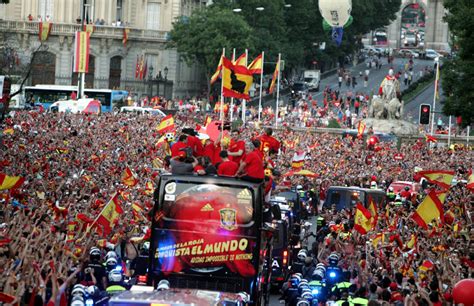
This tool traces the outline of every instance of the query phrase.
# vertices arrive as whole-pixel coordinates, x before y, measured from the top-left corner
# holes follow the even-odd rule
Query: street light
[[[285,4],[284,7],[286,8],[290,8],[293,6],[290,4]]]
[[[168,69],[169,68],[165,66],[164,71],[164,76],[165,80],[167,80],[167,76],[169,71]]]
[[[154,69],[152,65],[150,65],[149,70],[148,78],[149,82],[149,96],[151,97],[153,93],[153,71]]]
[[[256,10],[259,11],[263,11],[264,9],[264,7],[257,7]]]
[[[238,8],[234,9],[233,8],[233,12],[234,12],[238,13],[242,11],[242,9]]]
[[[169,71],[167,66],[165,66],[164,71],[164,89],[163,96],[166,98],[167,81],[167,76]]]

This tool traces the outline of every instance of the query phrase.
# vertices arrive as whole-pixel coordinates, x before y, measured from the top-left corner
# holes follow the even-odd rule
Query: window
[[[123,9],[122,11],[123,5],[123,0],[117,0],[117,7],[116,16],[117,22],[118,20],[123,21],[122,18]]]
[[[42,18],[42,20],[45,20],[48,15],[51,19],[52,17],[54,0],[39,0],[38,5],[38,13]]]
[[[160,28],[160,4],[158,3],[148,3],[147,6],[147,12],[146,29],[155,30],[159,30]]]

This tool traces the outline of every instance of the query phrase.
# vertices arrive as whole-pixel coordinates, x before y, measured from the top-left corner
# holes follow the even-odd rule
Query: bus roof
[[[385,194],[385,192],[381,189],[376,189],[362,188],[355,186],[349,186],[351,187],[343,186],[331,186],[328,188],[328,192],[330,190],[354,190],[359,191],[374,192],[378,193],[377,192]]]
[[[42,85],[29,86],[25,86],[25,90],[29,89],[44,90],[53,90],[62,91],[60,90],[67,91],[77,91],[78,87],[77,86],[67,85],[46,85],[40,84]],[[119,91],[123,91],[125,90],[121,90],[101,89],[87,88],[83,90],[86,92],[106,92]]]
[[[179,182],[180,181],[195,182],[201,184],[205,183],[208,184],[222,184],[237,185],[242,186],[242,185],[253,188],[258,188],[260,184],[253,183],[248,181],[241,180],[236,178],[229,177],[213,176],[187,175],[181,175],[165,174],[160,176],[161,181],[169,181],[174,180]]]

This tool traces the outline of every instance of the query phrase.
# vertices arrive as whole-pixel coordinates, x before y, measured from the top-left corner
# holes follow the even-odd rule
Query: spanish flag
[[[405,249],[410,250],[416,247],[417,240],[417,236],[414,234],[412,234],[410,239],[405,245]]]
[[[417,224],[426,229],[428,224],[434,220],[439,219],[444,223],[443,203],[446,196],[446,192],[441,193],[437,194],[435,191],[431,191],[424,199],[422,203],[418,206],[417,210],[413,213],[412,217]]]
[[[376,247],[380,244],[378,243],[383,244],[385,241],[385,237],[383,233],[378,233],[378,234],[374,236],[372,240],[372,244],[374,248],[378,248]]]
[[[435,267],[434,266],[433,262],[429,260],[425,260],[419,268],[420,271],[424,271],[425,272],[429,270],[431,270]]]
[[[435,184],[445,189],[449,189],[454,176],[454,171],[438,170],[428,170],[424,171],[420,171],[416,173],[426,179],[431,183]]]
[[[218,66],[215,72],[212,76],[210,82],[211,86],[216,80],[221,77],[222,64],[223,60],[222,61],[223,56],[221,56],[219,61]]]
[[[249,64],[248,69],[251,74],[261,74],[263,69],[263,54],[261,54],[258,56]]]
[[[292,168],[296,170],[303,168],[305,159],[305,152],[303,151],[297,151],[296,153],[295,151],[292,161]]]
[[[425,141],[427,142],[431,142],[436,143],[438,142],[437,138],[434,137],[434,136],[427,134],[425,134]]]
[[[206,127],[212,122],[212,118],[208,115],[207,115],[204,121],[204,128],[208,128]]]
[[[172,131],[175,129],[174,119],[172,115],[170,114],[163,118],[159,125],[156,128],[158,132],[162,134],[165,133]]]
[[[247,64],[247,53],[243,53],[240,57],[236,59],[233,63],[235,66],[246,66]]]
[[[366,125],[363,121],[359,121],[358,126],[358,131],[357,138],[361,139],[363,136],[366,126]]]
[[[222,72],[223,92],[223,96],[227,97],[231,97],[241,99],[249,99],[249,91],[253,81],[253,76],[248,70],[246,66],[235,66],[231,61],[224,57],[222,59]]]
[[[128,38],[130,30],[131,29],[125,28],[123,30],[123,39],[122,41],[124,46],[126,46],[127,42],[128,42]]]
[[[10,127],[11,128],[8,128],[4,129],[3,134],[8,135],[6,134],[10,135],[13,135],[14,133],[14,129]]]
[[[355,219],[354,229],[360,233],[360,234],[364,235],[372,229],[371,220],[371,213],[360,203],[359,202],[356,206]]]
[[[39,37],[40,41],[46,41],[48,38],[50,34],[53,24],[49,22],[40,22],[39,25]]]
[[[94,32],[95,28],[96,27],[92,24],[84,24],[83,29],[83,31],[89,33],[90,35]]]
[[[74,66],[74,72],[83,73],[88,73],[89,69],[89,64],[90,42],[90,33],[83,31],[77,31],[75,35],[75,43]]]
[[[153,194],[154,190],[154,186],[152,182],[150,181],[148,181],[145,186],[145,193],[146,195],[150,195]]]
[[[280,67],[280,61],[279,59],[276,65],[275,70],[276,71],[274,71],[271,83],[269,90],[269,94],[272,94],[274,92],[275,88],[279,73]]]
[[[111,199],[99,215],[94,222],[94,224],[98,229],[98,233],[102,235],[103,237],[107,236],[111,233],[114,226],[117,221],[124,211],[120,205],[118,197],[118,193],[115,193]]]
[[[131,187],[137,185],[138,181],[138,179],[135,173],[128,167],[126,167],[122,174],[122,175],[121,179],[123,184],[128,186]]]
[[[0,174],[0,190],[4,190],[11,189],[19,188],[22,185],[25,180],[23,177],[17,176],[9,176],[5,174],[1,173]]]
[[[377,207],[373,199],[369,194],[368,200],[369,204],[368,209],[372,216],[371,221],[372,228],[373,230],[376,226],[378,219]]]

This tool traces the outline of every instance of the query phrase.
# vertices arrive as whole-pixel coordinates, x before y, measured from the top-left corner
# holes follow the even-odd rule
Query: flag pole
[[[230,121],[233,122],[233,111],[234,99],[235,98],[231,97],[230,106]],[[237,49],[233,48],[232,62],[233,64],[235,60],[236,50]]]
[[[244,98],[242,101],[242,119],[244,126],[246,122],[246,101]],[[248,62],[248,49],[245,49],[245,65],[247,68]]]
[[[448,149],[449,149],[451,141],[451,118],[452,118],[450,114],[449,119],[448,134]]]
[[[438,56],[435,60],[436,64],[436,70],[435,85],[435,89],[433,99],[432,113],[431,130],[430,134],[433,136],[434,134],[434,127],[435,115],[436,101],[438,93],[439,79],[439,66],[440,64]]]
[[[260,77],[260,81],[259,96],[259,100],[258,117],[258,118],[259,123],[261,119],[262,105],[262,98],[263,80],[263,75],[264,57],[264,51],[262,51],[262,67]]]
[[[278,117],[279,99],[280,79],[280,66],[281,54],[280,52],[278,56],[278,60],[277,65],[278,65],[277,80],[277,90],[276,101],[275,126],[276,128],[278,125]]]
[[[224,78],[222,70],[223,70],[221,66],[221,95],[220,110],[221,128],[221,132],[223,135],[224,121],[223,105],[224,101],[223,91],[224,85]],[[223,48],[222,55],[223,58],[225,55],[225,48]]]

